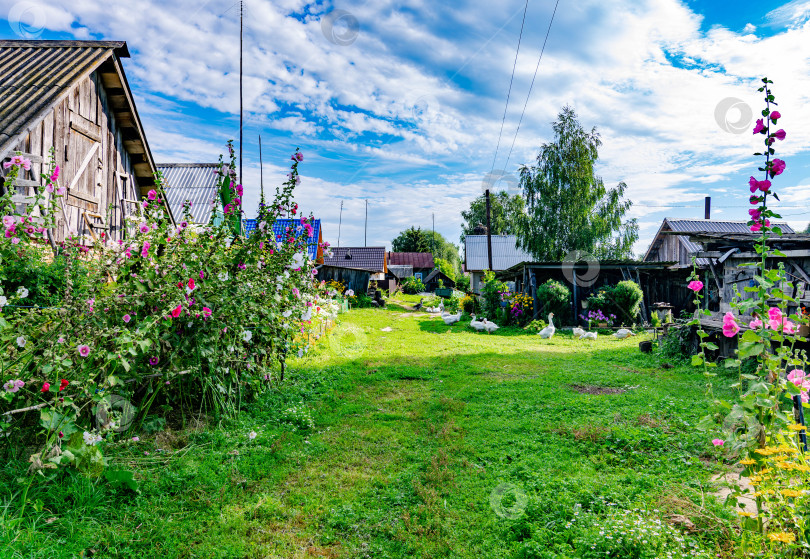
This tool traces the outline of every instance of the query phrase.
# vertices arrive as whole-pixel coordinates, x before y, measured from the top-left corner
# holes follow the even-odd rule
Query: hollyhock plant
[[[40,392],[44,393],[49,391],[50,389],[50,383],[46,382],[44,382],[41,388]]]
[[[702,282],[698,280],[693,280],[688,284],[688,288],[694,292],[699,292],[704,286],[703,282]]]
[[[79,354],[83,357],[87,357],[90,353],[90,348],[87,344],[82,344],[77,347],[77,350]]]

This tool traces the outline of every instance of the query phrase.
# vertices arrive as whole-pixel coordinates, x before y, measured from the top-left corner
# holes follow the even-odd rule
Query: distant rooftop
[[[502,271],[522,262],[532,261],[531,255],[525,251],[517,247],[517,239],[515,235],[491,235],[493,271]],[[465,235],[465,268],[469,271],[481,271],[489,269],[487,247],[487,235]]]

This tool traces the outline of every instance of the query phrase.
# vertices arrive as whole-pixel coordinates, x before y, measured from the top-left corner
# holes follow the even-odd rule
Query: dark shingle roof
[[[324,257],[324,264],[329,266],[360,269],[366,270],[379,273],[386,271],[386,252],[385,247],[332,247],[333,257]]]
[[[211,218],[213,208],[210,202],[215,199],[219,203],[217,182],[218,176],[214,171],[220,167],[218,163],[161,163],[156,166],[162,173],[166,186],[166,197],[173,214],[178,221],[183,219],[183,204],[187,201],[191,202],[190,211],[193,223],[204,225],[208,224]]]
[[[388,265],[409,265],[416,269],[424,269],[422,268],[432,269],[435,265],[433,255],[430,253],[408,252],[388,252]]]

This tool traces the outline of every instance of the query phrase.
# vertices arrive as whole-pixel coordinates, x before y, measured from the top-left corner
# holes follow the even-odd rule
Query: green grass
[[[310,356],[292,364],[288,380],[250,406],[236,421],[160,433],[105,447],[112,468],[135,471],[140,495],[63,470],[33,484],[25,519],[15,523],[26,463],[9,463],[0,473],[1,557],[263,558],[268,557],[487,557],[588,557],[601,525],[621,510],[638,508],[645,517],[662,520],[668,513],[687,514],[697,524],[697,532],[685,538],[714,553],[729,546],[730,513],[709,496],[708,479],[720,469],[707,436],[693,428],[707,408],[703,376],[690,367],[660,368],[659,358],[638,352],[638,337],[620,341],[607,337],[588,344],[562,334],[546,341],[520,330],[504,328],[491,335],[470,330],[464,321],[449,328],[438,318],[408,312],[414,297],[403,297],[386,309],[362,309],[341,315],[342,324]],[[310,410],[316,426],[312,431],[286,409],[302,403]],[[619,388],[622,394],[589,394],[601,388]],[[253,429],[259,434],[252,442],[246,435]],[[502,500],[492,491],[507,488]],[[641,557],[628,552],[613,557]]]

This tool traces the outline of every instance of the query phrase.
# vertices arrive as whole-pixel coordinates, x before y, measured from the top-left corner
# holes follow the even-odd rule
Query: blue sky
[[[642,232],[635,252],[642,254],[664,217],[703,218],[703,196],[711,195],[714,219],[746,219],[747,180],[759,164],[750,154],[758,148],[748,117],[762,109],[755,87],[764,73],[773,80],[788,139],[778,146],[788,169],[775,181],[788,223],[803,228],[810,219],[810,13],[810,0],[764,3],[710,0],[561,0],[520,129],[516,132],[555,0],[530,0],[498,156],[493,163],[526,0],[429,2],[422,0],[378,0],[306,3],[300,0],[247,1],[245,26],[245,160],[246,210],[254,214],[258,196],[258,134],[263,134],[265,185],[271,191],[284,177],[289,156],[297,146],[306,154],[297,198],[302,209],[323,219],[325,239],[336,244],[340,201],[344,202],[341,245],[363,245],[365,200],[369,203],[368,245],[384,245],[410,224],[430,228],[435,214],[436,230],[457,243],[461,212],[478,193],[491,168],[515,175],[520,164],[532,162],[541,143],[551,140],[551,124],[562,105],[572,104],[585,127],[597,126],[603,139],[599,172],[608,186],[625,180]],[[124,63],[153,153],[158,162],[216,161],[228,138],[238,138],[238,3],[140,0],[110,3],[97,0],[0,1],[3,37],[126,40],[133,57]]]

